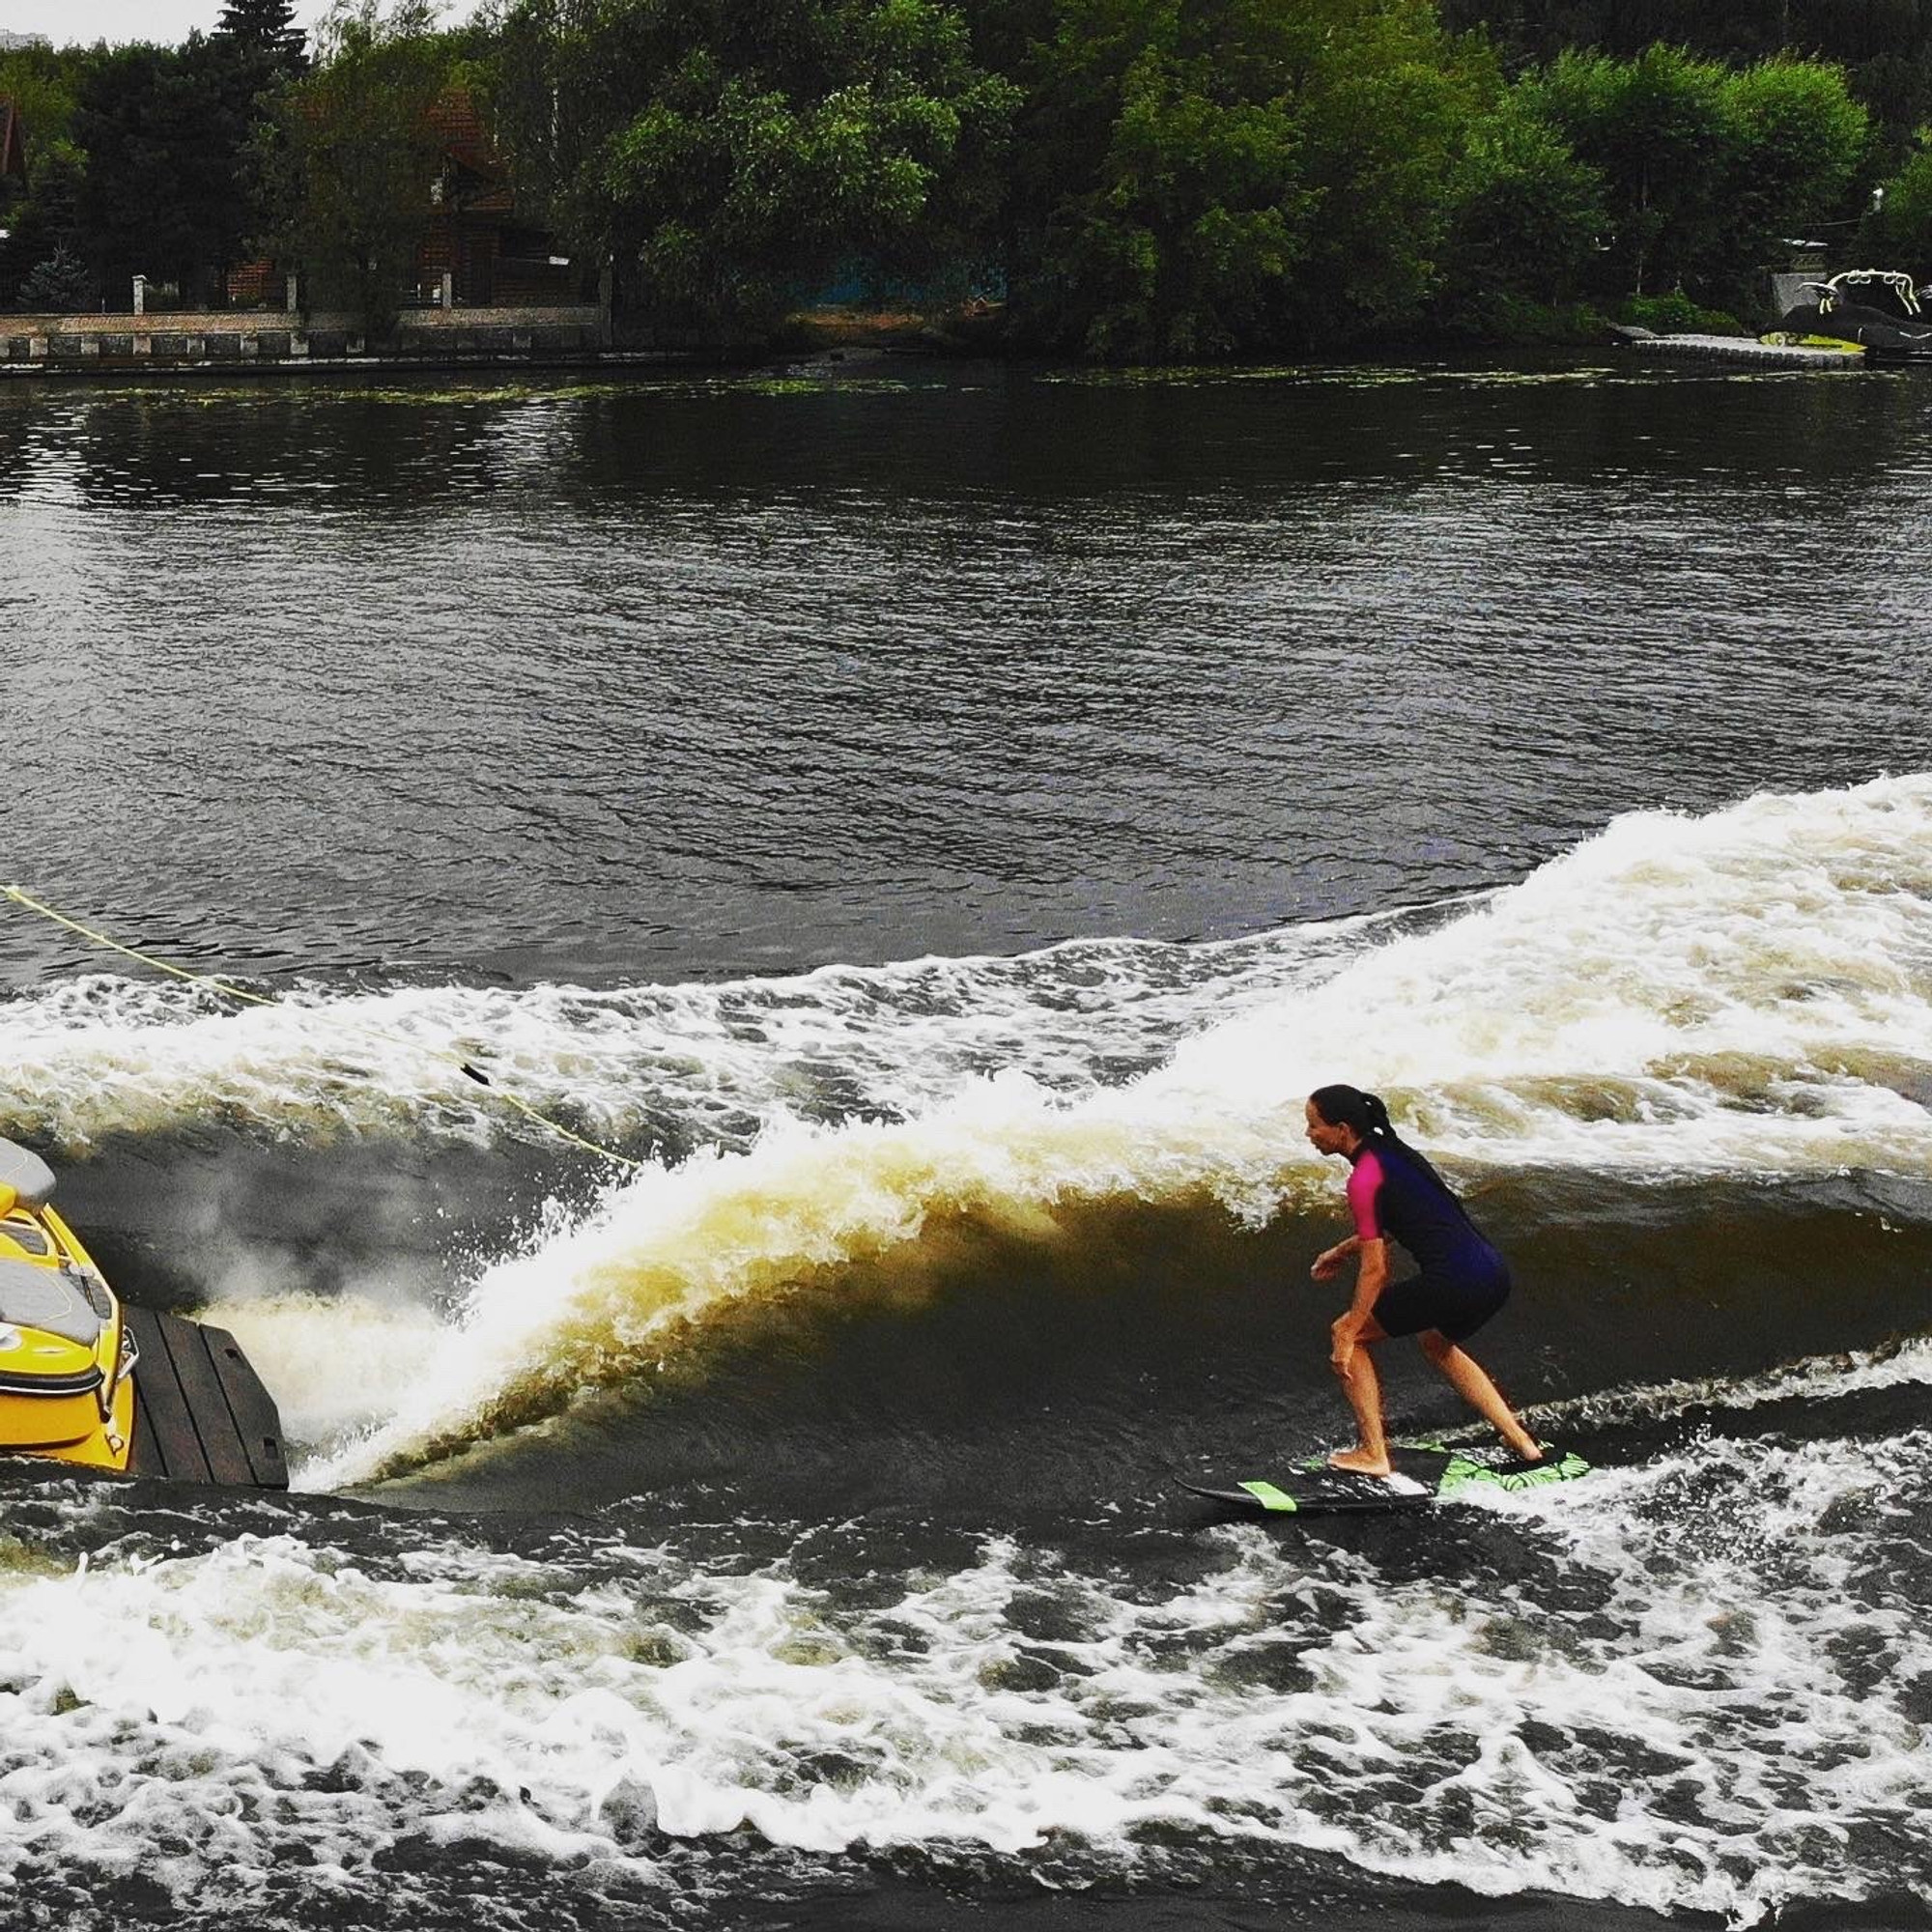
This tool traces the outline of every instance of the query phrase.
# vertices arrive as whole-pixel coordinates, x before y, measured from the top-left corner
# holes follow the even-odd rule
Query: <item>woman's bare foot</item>
[[[1335,1451],[1328,1458],[1328,1465],[1336,1470],[1385,1478],[1392,1474],[1392,1466],[1386,1456],[1376,1457],[1363,1447]]]

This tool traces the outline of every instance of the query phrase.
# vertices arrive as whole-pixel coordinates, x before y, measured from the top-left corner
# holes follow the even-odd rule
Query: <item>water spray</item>
[[[120,941],[33,896],[16,884],[0,887],[0,895],[23,908],[83,937],[91,943],[119,953],[161,973],[210,990],[231,1001],[268,1008],[282,1004],[278,996],[252,991],[213,976],[183,967]],[[552,1134],[611,1163],[634,1170],[644,1164],[579,1134],[495,1082],[471,1062],[449,1057],[461,1074]]]

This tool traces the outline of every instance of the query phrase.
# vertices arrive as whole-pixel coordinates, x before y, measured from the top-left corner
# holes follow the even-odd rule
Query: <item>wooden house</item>
[[[511,177],[468,90],[452,89],[443,95],[430,115],[441,156],[440,171],[431,189],[431,220],[419,248],[418,269],[425,295],[433,299],[446,273],[450,277],[453,302],[458,307],[530,306],[568,303],[580,298],[579,273],[546,231],[519,218]]]
[[[429,113],[439,159],[430,184],[412,287],[405,292],[406,305],[430,308],[445,300],[456,308],[530,308],[571,304],[583,298],[582,274],[546,231],[520,217],[509,168],[498,153],[469,91],[451,88]],[[263,260],[231,270],[226,289],[231,305],[251,306],[279,300],[285,285],[282,269]]]

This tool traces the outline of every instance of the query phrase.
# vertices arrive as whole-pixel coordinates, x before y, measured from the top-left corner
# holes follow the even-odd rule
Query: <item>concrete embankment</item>
[[[352,316],[286,311],[84,315],[0,315],[0,376],[43,376],[294,370],[446,368],[453,365],[528,365],[680,360],[678,351],[613,348],[608,313],[599,305],[546,308],[434,309],[408,312],[385,339],[372,343],[359,320]]]

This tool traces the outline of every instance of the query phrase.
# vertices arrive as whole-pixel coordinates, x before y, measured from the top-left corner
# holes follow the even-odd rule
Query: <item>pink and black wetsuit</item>
[[[1386,1286],[1371,1312],[1385,1334],[1394,1337],[1435,1329],[1456,1343],[1472,1334],[1503,1306],[1512,1286],[1506,1264],[1433,1169],[1403,1143],[1378,1136],[1360,1143],[1352,1154],[1347,1195],[1359,1240],[1395,1239],[1418,1263],[1419,1274]]]

